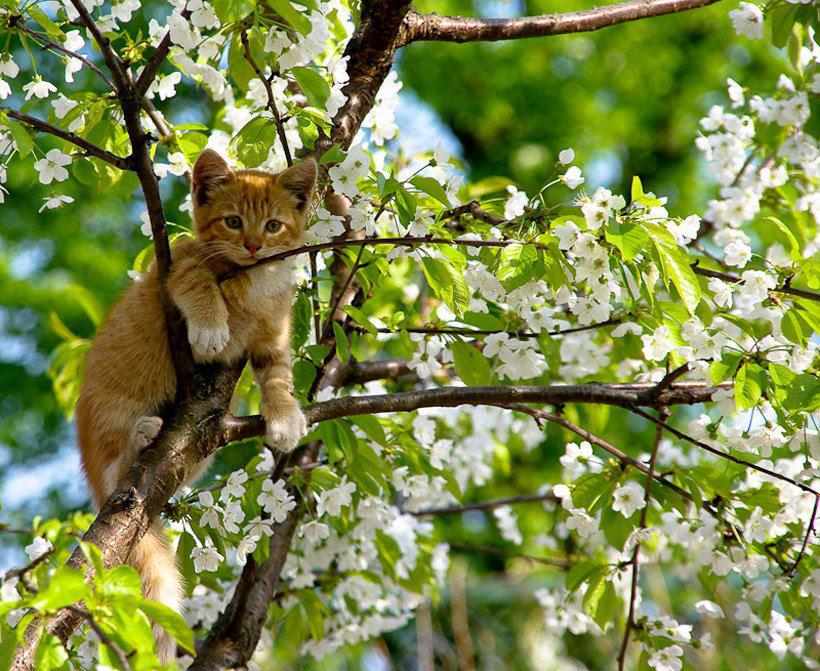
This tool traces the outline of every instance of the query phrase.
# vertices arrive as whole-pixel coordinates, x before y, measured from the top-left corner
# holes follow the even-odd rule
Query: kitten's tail
[[[154,524],[147,532],[132,551],[128,562],[138,571],[141,577],[144,598],[162,603],[177,612],[181,612],[183,596],[182,578],[176,566],[174,555],[160,524]],[[176,658],[176,643],[173,637],[158,625],[154,625],[153,630],[157,645],[159,660],[165,664]]]

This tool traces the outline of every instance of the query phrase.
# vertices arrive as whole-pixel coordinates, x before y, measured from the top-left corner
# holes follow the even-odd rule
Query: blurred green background
[[[440,142],[464,160],[471,180],[500,174],[512,178],[530,193],[553,176],[559,150],[572,146],[590,189],[600,184],[626,192],[633,175],[641,175],[645,188],[670,197],[670,212],[683,216],[699,211],[717,191],[693,146],[699,120],[714,103],[723,102],[726,77],[759,87],[773,87],[782,63],[768,43],[736,38],[727,15],[732,6],[720,3],[707,9],[607,28],[593,33],[499,43],[452,44],[419,42],[401,51],[397,65],[404,86],[398,119],[402,135],[393,149],[424,150]],[[59,343],[52,313],[76,334],[91,337],[94,327],[87,311],[104,310],[128,281],[126,272],[148,241],[140,232],[140,201],[127,199],[133,182],[109,191],[71,181],[59,186],[77,201],[61,210],[38,212],[47,193],[29,168],[11,168],[6,203],[0,206],[0,502],[0,522],[27,527],[33,515],[53,516],[89,504],[75,454],[72,428],[61,413],[47,373],[52,352]],[[532,597],[533,587],[552,583],[556,570],[533,571],[532,562],[462,549],[453,552],[454,577],[427,617],[347,656],[313,665],[322,669],[418,669],[417,642],[431,640],[437,669],[472,669],[457,645],[453,628],[468,623],[476,669],[572,669],[585,667],[551,660],[562,645],[588,669],[612,668],[615,641],[569,636],[561,645],[544,635],[542,619]],[[569,437],[551,428],[541,449],[500,462],[495,479],[480,491],[467,492],[471,501],[532,492],[559,476],[557,459]],[[581,9],[592,4],[573,0],[525,2],[418,1],[418,10],[478,16],[509,16]],[[479,512],[437,520],[443,540],[514,550],[502,541],[490,515]],[[616,410],[598,410],[574,419],[636,456],[650,439]],[[704,656],[702,669],[796,669],[734,638],[721,646],[720,657]],[[173,122],[210,121],[218,111],[200,92],[182,87],[184,92],[162,108]],[[680,593],[682,586],[647,572],[647,590],[658,603],[668,603],[675,590],[675,603],[690,607],[695,595]],[[517,508],[526,537],[550,532],[552,515],[537,503]],[[171,220],[185,221],[178,208],[185,190],[180,177],[162,183]],[[16,536],[0,534],[0,569],[20,559]],[[716,630],[713,637],[725,641],[729,633]],[[282,668],[295,668],[295,662],[283,662]],[[537,553],[537,545],[522,551]]]

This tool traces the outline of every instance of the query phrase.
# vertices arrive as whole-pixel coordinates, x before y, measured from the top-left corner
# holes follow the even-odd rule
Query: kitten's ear
[[[297,200],[297,211],[303,212],[311,197],[317,178],[317,163],[313,158],[309,158],[293,165],[289,168],[278,175],[277,180],[278,185],[295,196]]]
[[[210,149],[205,149],[198,158],[194,166],[192,180],[192,194],[196,205],[204,205],[208,199],[208,190],[213,186],[231,177],[233,173],[226,161],[216,152]]]

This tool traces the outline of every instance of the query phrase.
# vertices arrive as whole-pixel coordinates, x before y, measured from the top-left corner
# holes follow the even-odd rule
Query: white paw
[[[188,323],[188,338],[195,356],[199,359],[209,361],[217,357],[225,348],[228,342],[230,335],[229,329],[227,324],[218,326],[202,325],[198,325],[193,323]]]
[[[152,443],[154,439],[158,436],[163,424],[162,418],[155,416],[142,416],[135,421],[133,439],[135,447],[140,451]]]
[[[284,452],[291,452],[296,446],[299,441],[307,432],[307,423],[300,407],[294,402],[292,406],[285,408],[280,408],[266,416],[267,429],[266,434],[266,442],[269,447]]]

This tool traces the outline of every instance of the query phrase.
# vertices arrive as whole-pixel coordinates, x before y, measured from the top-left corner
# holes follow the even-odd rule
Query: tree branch
[[[70,0],[72,5],[78,13],[82,22],[89,31],[98,45],[102,54],[107,67],[113,78],[118,95],[121,96],[128,87],[128,82],[125,74],[125,70],[121,61],[111,47],[110,40],[102,33],[89,12],[81,0]]]
[[[502,248],[517,245],[528,246],[537,249],[547,249],[548,245],[530,241],[510,239],[498,240],[479,240],[464,238],[448,238],[429,236],[415,236],[341,239],[317,244],[303,246],[268,256],[251,265],[240,267],[219,277],[220,282],[245,272],[257,266],[279,261],[301,254],[360,245],[372,246],[387,245],[414,247],[430,244],[441,244],[453,246],[484,247]],[[702,276],[721,279],[728,282],[737,283],[743,281],[737,276],[702,268],[693,261],[692,268],[695,273]],[[772,291],[809,299],[815,301],[820,301],[820,294],[797,288],[785,284],[772,290]]]
[[[97,636],[102,644],[108,647],[116,657],[122,671],[130,671],[131,667],[129,663],[126,655],[110,638],[101,628],[91,613],[83,608],[74,605],[70,605],[65,608],[84,620],[94,632]]]
[[[695,274],[710,278],[714,278],[733,283],[740,283],[742,279],[736,275],[707,269],[693,263],[692,267]],[[820,294],[807,290],[796,288],[788,284],[784,284],[771,290],[771,291],[785,294],[820,302]]]
[[[629,607],[622,644],[617,658],[619,671],[623,671],[631,632],[635,625],[635,614],[638,591],[639,563],[639,555],[641,546],[640,535],[635,538],[635,545],[630,562],[632,567]],[[658,424],[653,443],[645,487],[644,506],[641,512],[640,524],[638,534],[647,528],[647,516],[649,507],[651,503],[651,486],[655,471],[655,466],[664,429]],[[662,407],[659,412],[661,420],[665,421],[669,415],[667,409]]]
[[[0,106],[0,112],[4,113],[9,117],[27,125],[38,131],[50,134],[68,142],[84,150],[87,155],[92,156],[108,163],[122,170],[132,170],[129,159],[117,155],[93,144],[72,132],[66,131],[40,119],[10,108]]]
[[[794,563],[787,573],[790,578],[793,578],[806,551],[810,537],[813,532],[818,512],[818,506],[820,503],[820,496],[815,495],[814,505],[811,513],[809,521],[803,541],[797,557]]]
[[[24,25],[18,24],[18,28],[42,44],[44,48],[55,50],[80,61],[103,79],[112,91],[116,92],[117,88],[113,81],[98,67],[83,56],[73,51],[69,50],[57,43],[52,41],[36,32]]]
[[[241,40],[244,57],[250,65],[259,79],[262,83],[265,89],[267,97],[267,106],[273,117],[278,137],[282,146],[287,165],[291,166],[293,161],[290,149],[285,132],[284,126],[276,104],[270,81],[264,74],[256,62],[251,53],[247,30],[241,31]]]
[[[408,412],[427,407],[456,407],[462,405],[486,405],[506,407],[516,403],[534,403],[553,404],[582,403],[612,405],[634,410],[640,404],[652,407],[659,405],[695,404],[709,401],[718,388],[699,383],[677,383],[672,385],[655,400],[647,398],[644,393],[655,385],[640,383],[612,384],[588,383],[576,385],[528,386],[524,385],[457,387],[446,387],[387,394],[343,397],[307,406],[303,409],[309,425],[330,419],[366,414]],[[259,415],[240,417],[224,415],[221,424],[223,444],[265,434],[264,419]]]
[[[629,0],[624,2],[573,12],[507,19],[443,16],[436,14],[423,14],[413,11],[406,16],[402,32],[402,45],[417,41],[447,41],[452,42],[493,41],[540,37],[562,34],[594,31],[616,24],[690,10],[713,4],[720,0]]]
[[[472,503],[434,508],[428,508],[415,511],[408,511],[408,514],[418,517],[435,516],[455,514],[463,513],[468,511],[489,510],[508,505],[516,505],[526,503],[550,501],[551,502],[560,504],[560,499],[554,494],[549,492],[538,494],[534,494],[522,495]]]
[[[637,407],[633,407],[630,411],[660,426],[673,435],[721,458],[762,473],[793,485],[804,491],[820,497],[820,492],[807,485],[775,471],[751,462],[738,458],[731,454],[723,452],[678,430],[664,421],[653,416]]]

